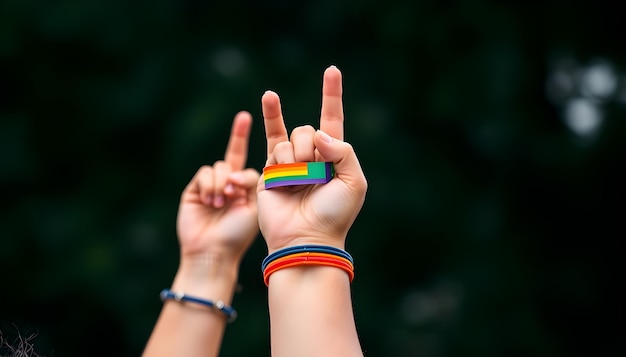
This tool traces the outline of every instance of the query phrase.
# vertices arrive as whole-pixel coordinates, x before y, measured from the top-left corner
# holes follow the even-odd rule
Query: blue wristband
[[[180,302],[180,301],[191,302],[217,309],[223,313],[227,318],[227,322],[231,323],[235,320],[237,316],[237,312],[231,307],[225,305],[223,301],[219,300],[215,301],[207,300],[187,295],[181,292],[174,292],[168,289],[163,289],[160,294],[161,301],[165,301],[168,299],[173,299]]]

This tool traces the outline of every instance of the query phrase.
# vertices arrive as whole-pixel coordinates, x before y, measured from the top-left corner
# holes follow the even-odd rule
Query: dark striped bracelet
[[[322,245],[301,245],[299,246],[294,246],[281,249],[267,256],[263,261],[261,267],[261,271],[264,271],[269,264],[273,261],[282,257],[298,253],[310,252],[321,253],[325,253],[339,256],[344,258],[348,260],[354,265],[354,261],[351,255],[347,252],[341,249],[335,247]]]

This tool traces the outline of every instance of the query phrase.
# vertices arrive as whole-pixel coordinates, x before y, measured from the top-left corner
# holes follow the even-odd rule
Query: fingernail
[[[204,197],[204,202],[206,205],[210,205],[212,201],[212,196],[210,195],[208,195]]]
[[[321,130],[318,130],[319,133],[321,138],[324,142],[331,143],[332,143],[333,140],[332,137],[327,134]]]
[[[224,193],[226,194],[230,194],[234,192],[234,186],[230,183],[226,185],[224,189]]]

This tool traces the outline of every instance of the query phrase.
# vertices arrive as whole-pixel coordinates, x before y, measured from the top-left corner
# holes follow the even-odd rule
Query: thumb
[[[365,193],[367,187],[367,183],[359,161],[353,148],[350,144],[335,138],[320,130],[315,133],[314,139],[314,143],[323,161],[328,161],[333,163],[336,177],[345,183],[357,192]]]

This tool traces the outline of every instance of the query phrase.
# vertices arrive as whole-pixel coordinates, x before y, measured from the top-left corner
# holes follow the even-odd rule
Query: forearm
[[[161,313],[143,354],[144,357],[168,356],[180,355],[185,356],[217,356],[221,343],[226,323],[226,316],[217,309],[194,303],[169,300],[164,302]],[[231,305],[238,274],[238,263],[224,260],[220,255],[207,255],[190,259],[181,259],[181,264],[171,287],[172,292],[180,293],[213,301],[221,300],[227,305]]]
[[[278,270],[271,275],[269,285],[269,308],[271,320],[271,345],[273,357],[294,356],[304,357],[309,356],[363,356],[358,338],[353,314],[349,279],[348,274],[340,269],[323,266],[304,266]]]

